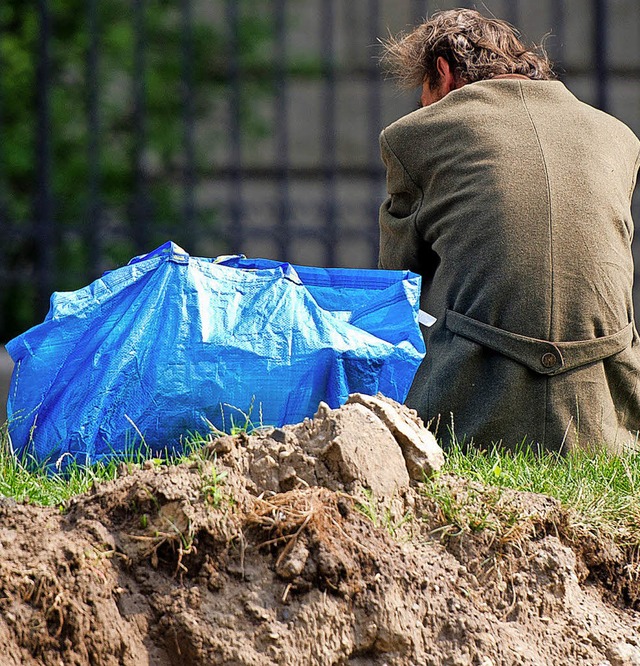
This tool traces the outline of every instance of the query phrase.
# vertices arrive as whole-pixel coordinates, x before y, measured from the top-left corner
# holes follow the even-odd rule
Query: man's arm
[[[421,268],[419,260],[420,248],[422,241],[417,230],[416,219],[423,197],[422,191],[411,178],[400,160],[391,148],[383,130],[380,136],[381,155],[387,170],[387,186],[388,196],[381,206],[379,218],[380,238],[380,250],[378,264],[380,268],[400,270],[411,270],[419,273]]]

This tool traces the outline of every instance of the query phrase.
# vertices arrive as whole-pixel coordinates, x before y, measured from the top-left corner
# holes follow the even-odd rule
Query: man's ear
[[[440,56],[436,60],[436,65],[439,76],[439,84],[445,95],[461,86],[452,69],[448,61],[444,57]]]

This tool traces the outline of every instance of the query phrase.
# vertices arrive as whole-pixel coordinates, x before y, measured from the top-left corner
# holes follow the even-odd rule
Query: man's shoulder
[[[444,98],[426,107],[418,109],[401,117],[386,127],[384,131],[387,135],[428,126],[445,125],[452,122],[456,123],[470,121],[480,113],[499,114],[501,109],[508,111],[508,107],[513,103],[521,99],[519,81],[504,80],[498,81],[487,80],[467,84],[458,89],[449,92]]]
[[[418,134],[423,135],[432,131],[441,131],[442,126],[454,121],[461,122],[461,112],[465,113],[458,103],[454,108],[451,104],[443,105],[444,99],[432,105],[415,110],[399,118],[383,129],[382,135],[391,142],[402,137]]]
[[[534,81],[530,80],[489,79],[469,84],[451,92],[441,100],[427,107],[416,110],[398,119],[383,130],[384,137],[391,143],[397,140],[411,141],[417,133],[422,137],[430,133],[445,133],[466,126],[483,126],[497,128],[501,127],[501,117],[512,119],[519,110],[524,118],[540,112],[558,121],[563,117],[580,116],[592,124],[626,136],[631,141],[638,141],[632,130],[619,119],[580,100],[561,82],[556,80]]]
[[[631,128],[618,118],[576,97],[571,91],[558,81],[546,83],[555,83],[555,86],[540,86],[536,83],[545,83],[532,81],[524,84],[522,90],[524,100],[534,120],[538,120],[541,114],[546,116],[549,123],[566,123],[566,132],[579,134],[585,131],[589,134],[595,133],[609,135],[611,139],[615,136],[637,151],[639,140]]]

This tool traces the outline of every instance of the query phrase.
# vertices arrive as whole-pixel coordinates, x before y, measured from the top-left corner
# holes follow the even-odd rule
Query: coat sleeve
[[[380,238],[380,248],[378,266],[385,269],[420,271],[419,252],[421,243],[416,224],[416,217],[422,203],[423,192],[411,178],[406,169],[391,147],[384,131],[380,135],[381,155],[387,169],[387,197],[381,206],[379,218]]]

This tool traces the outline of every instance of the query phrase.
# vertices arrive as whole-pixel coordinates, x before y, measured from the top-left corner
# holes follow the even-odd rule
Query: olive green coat
[[[639,164],[640,142],[623,123],[577,100],[559,81],[497,80],[472,83],[450,93],[439,102],[402,117],[380,134],[389,195],[380,210],[380,268],[410,269],[423,275],[422,308],[437,318],[437,324],[423,329],[428,350],[406,401],[445,438],[452,425],[457,439],[472,438],[478,446],[498,441],[510,447],[526,439],[553,450],[604,445],[615,451],[636,445],[640,419],[640,340],[633,323],[632,284],[633,280],[631,198]]]

